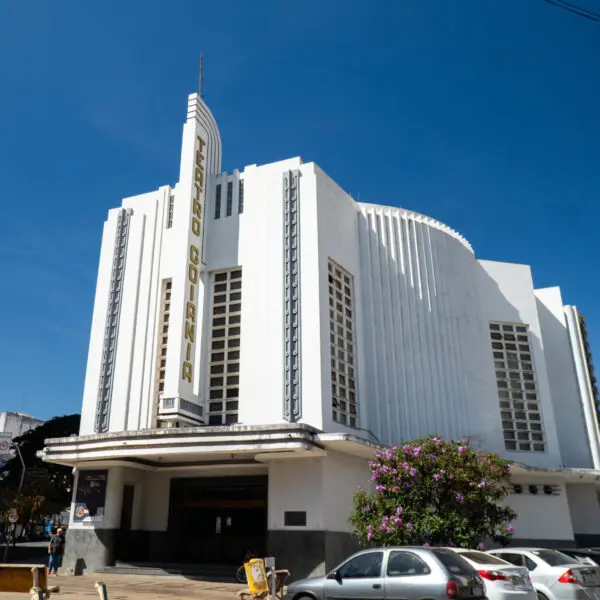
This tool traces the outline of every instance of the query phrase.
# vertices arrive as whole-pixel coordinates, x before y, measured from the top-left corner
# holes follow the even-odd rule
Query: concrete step
[[[189,577],[200,580],[228,583],[235,583],[237,570],[239,568],[234,565],[211,565],[207,564],[197,565],[167,564],[131,563],[117,562],[115,566],[106,567],[97,571],[97,573],[130,575],[149,576],[168,576],[177,575]]]

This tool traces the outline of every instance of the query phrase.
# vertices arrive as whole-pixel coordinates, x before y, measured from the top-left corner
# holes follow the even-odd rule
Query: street
[[[181,600],[196,600],[200,598],[204,600],[221,600],[228,599],[235,600],[239,591],[245,588],[241,585],[198,581],[193,579],[179,576],[168,576],[152,577],[133,575],[87,575],[79,577],[65,576],[50,579],[51,585],[60,586],[60,593],[51,597],[58,599],[63,597],[77,599],[98,598],[98,594],[94,586],[95,582],[100,580],[106,582],[109,600],[170,600],[174,598]],[[15,600],[29,598],[29,594],[0,593],[0,600]]]

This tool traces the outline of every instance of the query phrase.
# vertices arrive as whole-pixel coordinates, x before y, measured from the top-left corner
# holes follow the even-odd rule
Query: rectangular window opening
[[[216,188],[215,205],[215,219],[219,219],[220,218],[221,208],[221,184],[217,184]]]
[[[234,182],[230,181],[227,184],[227,188],[226,211],[226,217],[228,217],[232,215],[233,192],[233,183]]]

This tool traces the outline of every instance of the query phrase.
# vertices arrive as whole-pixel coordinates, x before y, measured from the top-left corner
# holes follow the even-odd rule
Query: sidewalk
[[[237,584],[199,581],[180,576],[164,576],[150,577],[134,575],[87,575],[79,577],[65,576],[59,576],[50,580],[51,585],[59,586],[61,590],[59,594],[52,595],[52,599],[59,600],[63,598],[70,600],[99,599],[98,594],[94,587],[96,581],[100,580],[107,584],[109,600],[171,600],[175,598],[179,600],[237,600],[237,593],[245,587]],[[0,600],[29,600],[29,595],[5,593],[0,593]]]

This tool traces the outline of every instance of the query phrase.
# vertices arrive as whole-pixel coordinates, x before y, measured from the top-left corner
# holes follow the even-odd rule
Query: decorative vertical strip
[[[95,433],[103,433],[108,431],[110,408],[112,396],[116,349],[117,347],[124,274],[131,215],[133,213],[132,209],[121,209],[117,221],[109,295],[102,358],[95,423]]]
[[[299,170],[285,172],[283,177],[284,233],[284,396],[283,418],[287,421],[294,422],[300,419],[302,414],[301,387],[301,345],[300,336],[301,332],[300,295],[300,236],[299,209],[300,195],[299,182],[300,174]]]

